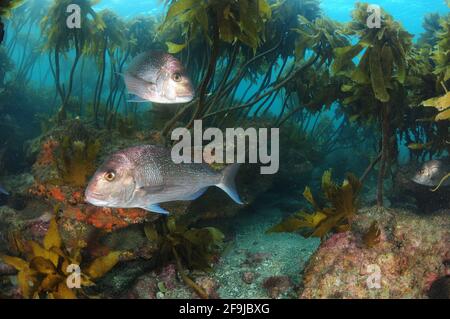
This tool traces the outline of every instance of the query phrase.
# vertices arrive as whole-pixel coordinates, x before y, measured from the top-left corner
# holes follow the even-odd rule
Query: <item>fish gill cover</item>
[[[362,2],[338,0],[173,0],[161,1],[21,0],[0,2],[0,296],[7,298],[246,298],[423,298],[447,295],[449,219],[450,83],[450,18],[448,1],[378,1],[381,7]],[[250,141],[242,154],[246,163],[236,167],[218,163],[173,164],[168,156],[174,130],[182,128],[195,138],[196,123],[201,120],[203,130],[237,128]],[[260,175],[261,163],[248,163],[253,149],[264,149],[259,142],[252,146],[252,133],[275,128],[280,132],[262,141],[279,151],[279,171],[274,175]],[[156,147],[168,155],[162,159],[159,152],[129,152]],[[239,142],[226,140],[226,146],[237,152]],[[202,150],[210,144],[206,133],[200,144]],[[367,280],[379,272],[382,279],[379,283]]]

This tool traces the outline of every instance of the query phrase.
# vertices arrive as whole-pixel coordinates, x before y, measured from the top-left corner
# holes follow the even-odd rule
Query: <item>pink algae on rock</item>
[[[430,215],[420,215],[404,210],[382,210],[375,208],[363,209],[354,221],[353,232],[347,232],[332,235],[329,239],[322,243],[317,252],[312,256],[304,273],[303,283],[304,289],[299,293],[299,298],[427,298],[427,294],[432,282],[447,273],[446,260],[450,247],[450,219],[447,211],[443,211]],[[364,231],[368,228],[373,219],[377,220],[381,228],[380,242],[371,248],[365,246],[362,239]]]

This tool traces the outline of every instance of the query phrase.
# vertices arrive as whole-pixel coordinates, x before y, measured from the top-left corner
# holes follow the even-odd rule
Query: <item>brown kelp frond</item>
[[[331,170],[324,172],[322,179],[322,190],[328,205],[323,207],[318,204],[313,196],[309,187],[306,187],[303,195],[315,211],[307,212],[302,211],[290,217],[268,230],[268,232],[295,232],[301,230],[304,237],[318,237],[322,238],[332,230],[339,231],[344,231],[349,230],[353,216],[357,213],[357,206],[356,199],[360,189],[361,185],[357,177],[352,174],[348,174],[346,179],[342,185],[338,185],[333,182],[331,176]]]
[[[450,118],[450,92],[448,92],[443,96],[429,99],[423,102],[422,103],[423,106],[428,107],[434,107],[437,111],[438,109],[438,114],[434,117],[435,121],[449,120]]]
[[[272,9],[267,0],[259,0],[237,1],[232,0],[220,1],[214,1],[210,0],[201,2],[190,0],[175,0],[170,3],[168,12],[160,31],[163,32],[175,26],[181,27],[181,34],[185,35],[184,43],[178,44],[170,41],[166,42],[170,53],[176,53],[186,48],[189,42],[198,34],[203,34],[209,43],[213,43],[211,32],[218,32],[220,40],[230,44],[237,40],[255,51],[264,40],[265,32],[265,22],[272,17]]]
[[[441,30],[436,32],[437,44],[434,49],[432,58],[436,66],[434,72],[439,78],[439,82],[443,81],[444,83],[450,79],[450,14],[446,14],[448,15],[440,19]]]
[[[173,258],[172,251],[172,247],[176,250],[184,266],[191,270],[201,270],[206,271],[211,269],[211,265],[217,255],[220,251],[223,241],[224,236],[221,231],[216,228],[208,227],[198,229],[194,228],[189,228],[185,225],[177,224],[174,218],[170,218],[160,225],[149,224],[145,226],[145,232],[148,239],[158,244],[160,248],[161,261],[163,262],[169,259]]]
[[[160,263],[162,264],[168,261],[175,261],[179,272],[185,284],[193,289],[201,298],[207,298],[207,294],[186,274],[185,268],[192,270],[210,271],[213,263],[220,251],[222,247],[224,236],[222,232],[216,228],[212,227],[207,227],[198,229],[194,228],[189,228],[181,224],[177,224],[174,218],[170,217],[165,221],[163,221],[160,225],[148,224],[144,226],[146,236],[151,242],[156,244],[160,248],[157,254]]]
[[[431,190],[434,192],[438,190],[446,180],[450,178],[450,173],[447,174],[447,175],[443,177],[437,186],[433,189]]]
[[[23,4],[23,0],[2,0],[0,3],[0,17],[4,17],[9,18],[12,10]]]
[[[102,277],[114,267],[120,261],[121,252],[110,252],[108,255],[97,258],[87,265],[83,264],[81,256],[81,251],[84,245],[81,244],[77,247],[71,249],[70,251],[63,246],[56,219],[52,219],[47,233],[42,244],[34,241],[23,241],[16,238],[14,245],[19,252],[20,257],[9,256],[1,254],[0,259],[15,268],[18,272],[17,279],[23,298],[75,299],[84,295],[82,287],[94,286],[94,281]],[[77,267],[81,267],[80,280],[80,289],[72,289],[67,286],[71,276]],[[21,244],[17,244],[18,239]]]
[[[322,63],[326,62],[331,63],[333,56],[333,50],[339,47],[349,45],[350,42],[343,32],[343,25],[328,18],[324,17],[317,18],[313,21],[309,21],[305,16],[298,16],[298,27],[293,29],[299,36],[296,41],[295,55],[298,62],[303,61],[307,49],[312,50],[321,55],[322,59]]]
[[[355,10],[352,13],[353,20],[347,26],[346,33],[350,36],[355,35],[359,37],[359,42],[354,45],[338,48],[335,51],[335,60],[333,64],[333,71],[337,74],[344,74],[352,80],[353,85],[342,87],[347,92],[361,93],[357,89],[358,85],[370,85],[377,100],[382,102],[386,102],[390,100],[389,90],[394,88],[393,80],[404,83],[406,78],[406,73],[407,67],[406,62],[408,53],[412,45],[412,35],[403,29],[400,24],[393,19],[389,14],[382,10],[381,28],[367,28],[367,17],[368,3],[358,3]],[[357,66],[351,61],[360,54],[362,55]]]
[[[69,185],[81,187],[86,185],[87,179],[94,171],[96,167],[95,162],[97,156],[100,150],[101,145],[99,140],[94,140],[90,139],[86,140],[72,140],[69,136],[65,136],[60,143],[59,153],[57,157],[58,166],[63,182]]]
[[[371,248],[378,244],[380,242],[381,230],[380,231],[379,225],[377,221],[373,221],[371,225],[367,231],[363,236],[363,241],[365,245],[367,248]]]
[[[95,3],[94,1],[86,0],[63,0],[59,1],[55,1],[50,8],[48,14],[41,20],[41,28],[43,33],[47,38],[45,50],[56,50],[60,52],[66,52],[77,45],[77,50],[82,50],[87,48],[92,43],[94,32],[99,29],[103,29],[105,26],[103,22],[94,11],[92,7]],[[74,4],[79,6],[82,14],[83,28],[72,28],[60,27],[66,25],[66,12],[69,5]]]

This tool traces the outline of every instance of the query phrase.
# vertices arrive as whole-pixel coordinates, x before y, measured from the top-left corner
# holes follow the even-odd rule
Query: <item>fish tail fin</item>
[[[221,179],[219,183],[216,186],[220,188],[228,194],[235,202],[239,204],[243,204],[237,192],[235,182],[235,178],[240,166],[241,165],[237,163],[228,166],[223,169]]]

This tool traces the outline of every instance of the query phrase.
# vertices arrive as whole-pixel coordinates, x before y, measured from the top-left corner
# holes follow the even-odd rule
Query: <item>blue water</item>
[[[378,4],[397,19],[411,33],[417,35],[423,31],[422,24],[423,18],[426,13],[433,12],[444,14],[450,11],[443,0],[377,0],[368,3]],[[95,8],[98,10],[108,8],[116,12],[125,17],[128,17],[141,14],[149,14],[158,15],[163,14],[166,10],[163,0],[103,0]],[[331,18],[341,22],[345,22],[351,20],[351,12],[354,8],[355,3],[362,1],[352,0],[321,0],[321,7],[324,13]],[[285,0],[288,1],[298,1],[296,0]]]
[[[221,296],[226,298],[245,297],[250,298],[267,296],[262,289],[262,282],[265,277],[276,275],[287,275],[296,279],[319,244],[319,239],[310,240],[302,239],[293,234],[266,235],[265,231],[285,217],[287,212],[301,203],[301,182],[311,186],[313,190],[318,188],[323,169],[331,168],[341,174],[347,169],[358,174],[370,154],[370,146],[364,141],[359,145],[354,144],[353,149],[345,148],[322,152],[323,158],[311,164],[311,176],[300,181],[296,186],[289,185],[282,191],[291,192],[298,197],[290,203],[279,194],[259,196],[251,210],[241,212],[238,221],[229,221],[236,236],[228,254],[224,256],[216,271],[216,277],[220,283]],[[49,67],[49,55],[41,50],[46,40],[42,37],[38,25],[31,28],[32,41],[18,41],[11,54],[14,63],[18,66],[28,50],[36,51],[37,61],[34,69],[31,73],[29,86],[38,90],[40,96],[51,96],[47,103],[43,104],[49,114],[41,114],[54,116],[61,103]],[[417,39],[423,31],[422,23],[426,14],[431,13],[447,14],[449,10],[444,0],[378,0],[372,3],[379,5],[399,22]],[[108,8],[128,21],[137,16],[154,16],[163,18],[167,10],[164,0],[102,0],[93,8],[98,12]],[[90,57],[83,57],[86,64],[82,72],[80,63],[75,74],[76,79],[72,94],[74,98],[82,98],[83,113],[82,118],[86,117],[86,122],[91,121],[92,115],[87,114],[97,81],[98,67]],[[357,0],[321,0],[321,9],[323,14],[331,19],[344,23],[349,22]],[[314,130],[323,123],[316,120],[325,117],[332,119],[331,124],[321,126],[332,132],[342,123],[344,117],[336,115],[336,110],[342,107],[336,101],[329,109],[316,112],[313,119],[305,124],[306,132],[315,144],[320,144],[319,138],[315,139]],[[253,270],[250,266],[244,266],[248,251],[254,254],[270,251],[269,257],[258,266],[259,277],[250,286],[242,281],[242,271]],[[250,80],[243,80],[237,90],[236,99],[265,93],[259,90],[262,77]],[[73,55],[73,50],[60,60],[62,77],[67,79]],[[286,95],[281,89],[269,111],[275,115],[279,114]],[[410,153],[404,141],[399,141],[399,164],[408,162]],[[117,109],[127,115],[133,104],[125,102],[126,97],[117,103]],[[151,103],[142,103],[135,111],[142,114],[142,122],[147,121],[143,114],[153,107]],[[107,69],[102,102],[105,102],[108,93],[108,78],[116,71]],[[5,47],[17,34],[9,33],[7,24],[7,34],[4,43]],[[5,82],[14,82],[15,73],[9,72]],[[303,164],[301,155],[309,150],[300,149],[298,153],[299,164]],[[283,115],[297,108],[299,102],[293,102],[289,109]],[[272,73],[271,83],[277,82],[278,70]],[[290,58],[284,73],[294,66],[290,63],[295,59]],[[2,182],[11,193],[15,192],[14,187]],[[16,110],[4,108],[7,115],[11,114]],[[35,122],[41,121],[36,111]],[[297,172],[292,171],[292,177],[300,176]],[[257,104],[253,106],[253,112],[261,105]],[[220,61],[227,65],[227,57]],[[24,149],[35,149],[25,144]],[[277,0],[286,2],[304,0]],[[0,158],[2,155],[2,146],[0,142]],[[341,161],[344,154],[348,161]],[[113,146],[108,143],[108,152]],[[367,152],[362,158],[359,154]],[[210,54],[205,49],[204,55]],[[329,133],[329,140],[334,142]],[[288,167],[296,170],[297,166]],[[147,33],[147,39],[152,35]],[[359,136],[354,136],[357,142]],[[352,131],[355,135],[359,132]]]
[[[349,21],[351,18],[351,11],[353,10],[355,2],[367,2],[379,5],[386,11],[392,15],[395,19],[401,22],[404,27],[412,34],[417,35],[423,31],[422,24],[423,18],[427,13],[434,12],[445,14],[450,11],[443,0],[389,0],[367,1],[345,0],[323,0],[321,3],[321,7],[326,15],[333,19],[343,22]]]

